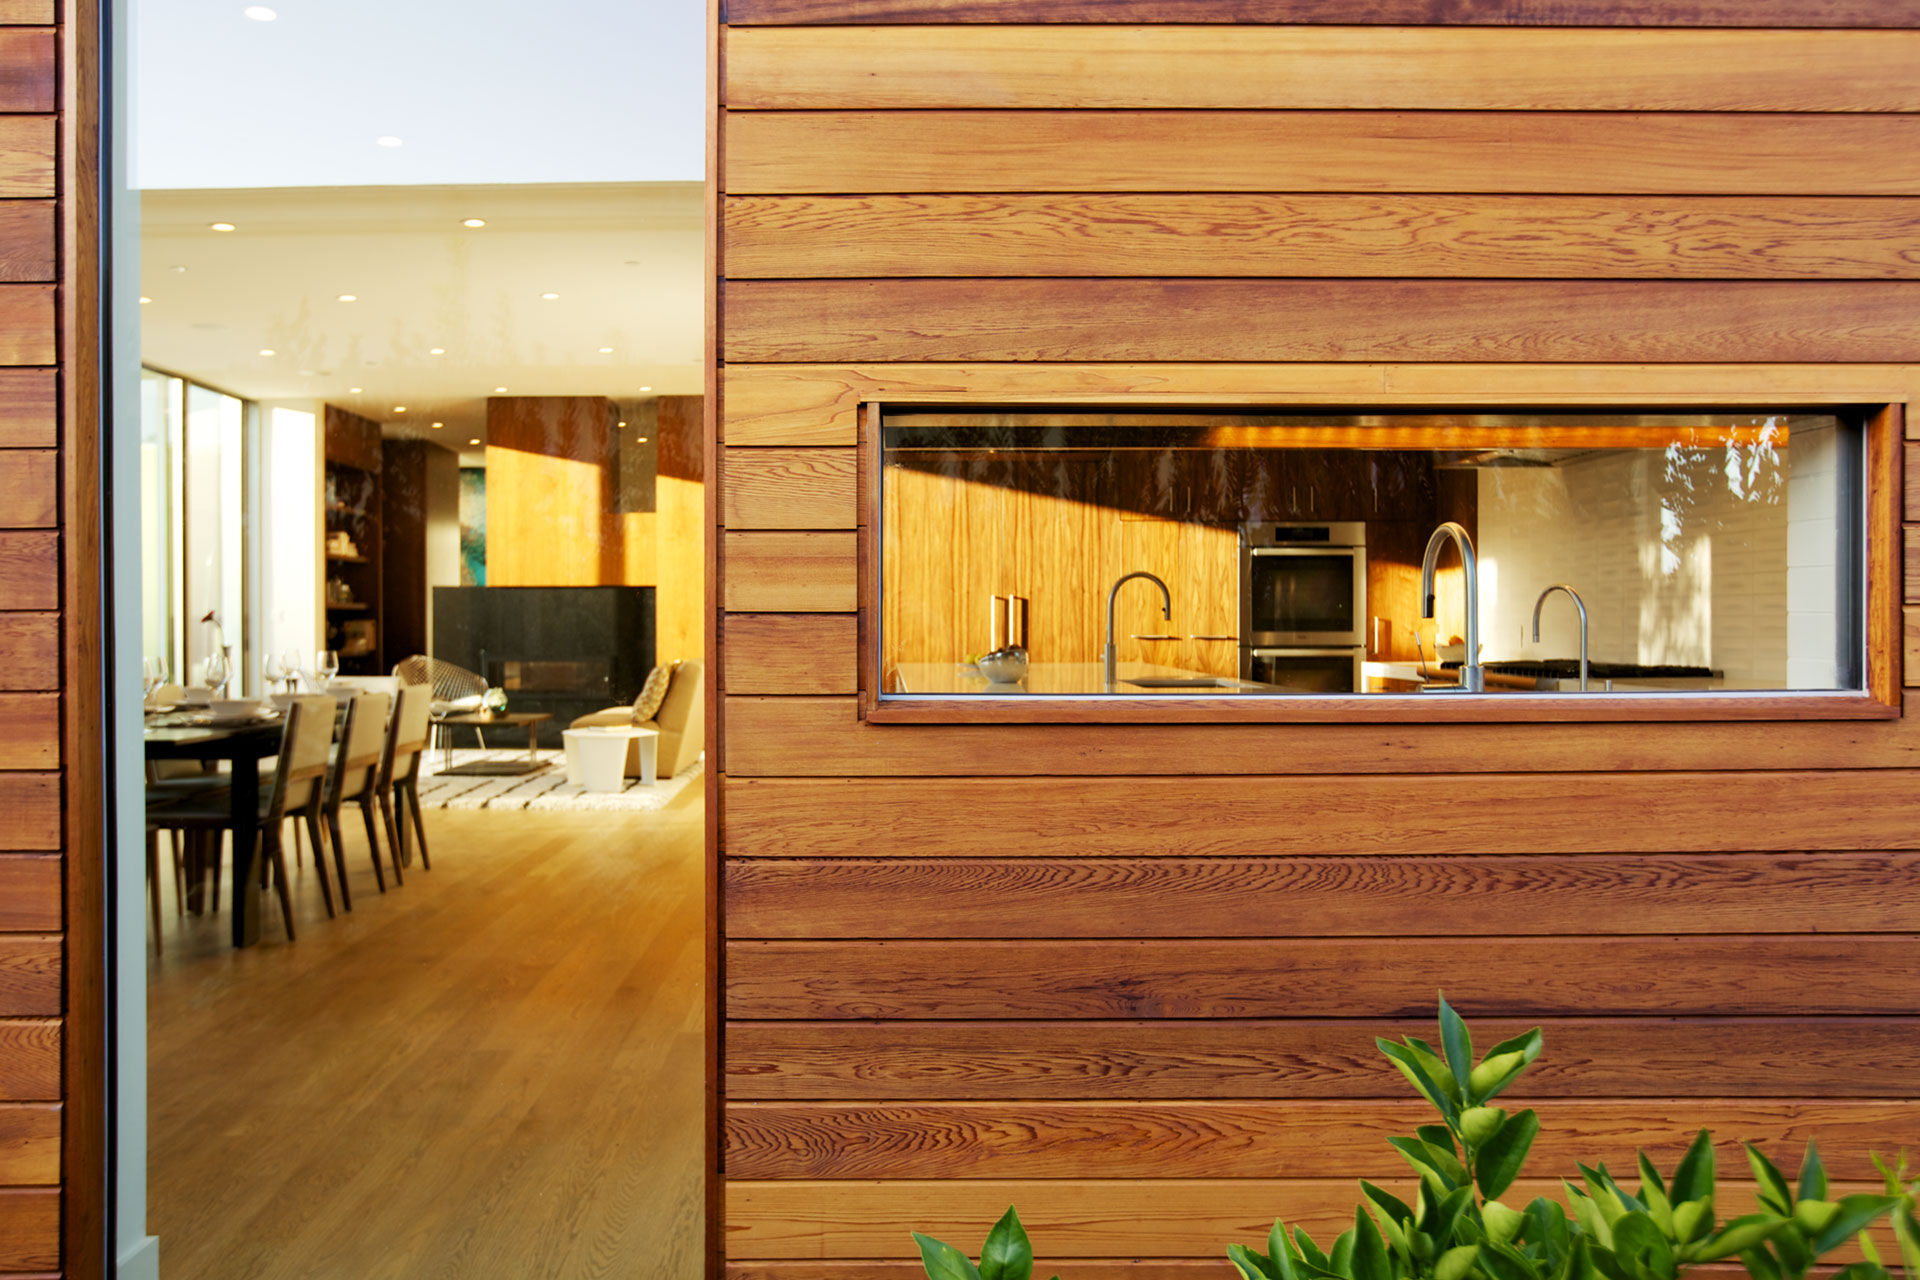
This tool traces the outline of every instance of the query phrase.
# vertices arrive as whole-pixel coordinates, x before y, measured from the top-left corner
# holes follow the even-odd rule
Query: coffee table
[[[457,766],[451,765],[452,749],[450,737],[443,739],[443,767],[439,772],[443,775],[466,776],[508,776],[528,774],[547,767],[548,762],[540,760],[537,755],[538,725],[553,718],[551,713],[525,712],[504,712],[496,713],[472,712],[447,715],[434,723],[445,726],[458,725],[482,729],[504,725],[525,725],[528,735],[528,755],[523,759],[480,760]]]

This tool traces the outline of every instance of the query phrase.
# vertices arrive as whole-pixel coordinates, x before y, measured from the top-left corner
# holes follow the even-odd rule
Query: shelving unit
[[[387,671],[381,603],[383,598],[383,451],[379,424],[328,405],[325,432],[325,539],[323,546],[327,646],[339,651],[342,675],[377,675]],[[354,549],[351,553],[329,549],[333,539],[344,532]]]

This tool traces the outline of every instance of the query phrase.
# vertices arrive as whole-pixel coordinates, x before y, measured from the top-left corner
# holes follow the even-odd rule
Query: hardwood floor
[[[661,814],[569,815],[428,811],[434,870],[410,869],[405,886],[378,894],[362,840],[347,836],[354,913],[326,920],[310,865],[293,878],[299,940],[286,943],[276,908],[266,911],[266,940],[243,953],[226,947],[226,914],[180,918],[164,897],[165,947],[149,982],[150,1228],[159,1238],[165,1280],[606,1277],[693,1280],[701,1273],[702,955],[702,789],[691,786]]]

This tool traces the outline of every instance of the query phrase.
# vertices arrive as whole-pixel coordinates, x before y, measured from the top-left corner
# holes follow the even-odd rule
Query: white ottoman
[[[658,730],[628,726],[605,726],[564,730],[563,735],[568,781],[588,792],[617,793],[624,789],[624,770],[629,742],[637,741],[641,767],[641,783],[651,785],[655,782]]]

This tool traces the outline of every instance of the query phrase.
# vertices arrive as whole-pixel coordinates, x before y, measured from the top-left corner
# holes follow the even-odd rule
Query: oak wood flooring
[[[702,796],[691,787],[661,814],[571,815],[429,811],[434,870],[410,869],[404,887],[377,892],[362,840],[347,836],[354,913],[326,920],[310,865],[294,877],[298,940],[287,944],[270,900],[263,944],[242,953],[227,948],[225,915],[175,916],[170,885],[164,899],[165,945],[149,984],[150,1228],[159,1238],[165,1280],[379,1280],[386,1277],[641,1277],[694,1280],[701,1268],[702,962]]]

